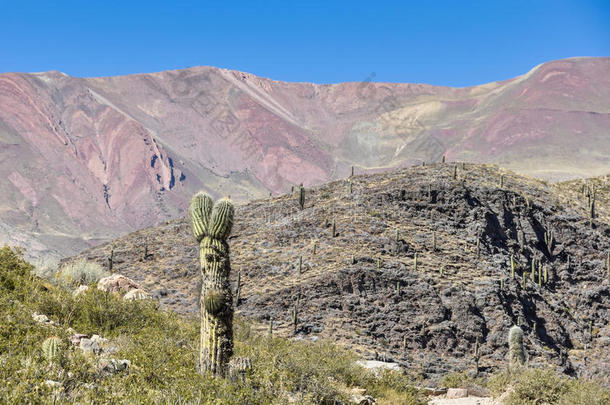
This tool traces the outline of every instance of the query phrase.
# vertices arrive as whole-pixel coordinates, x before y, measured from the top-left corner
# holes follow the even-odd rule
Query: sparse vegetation
[[[602,405],[610,402],[610,389],[605,388],[594,382],[569,379],[549,369],[535,369],[523,369],[516,373],[498,373],[490,379],[487,385],[493,395],[497,397],[506,392],[510,392],[503,405],[557,404],[566,405]]]
[[[86,285],[97,282],[101,279],[110,275],[102,266],[94,262],[90,262],[82,259],[77,261],[69,263],[61,267],[55,276],[58,280],[66,282],[72,285]]]
[[[92,288],[75,298],[69,291],[52,285],[30,274],[34,269],[16,251],[4,246],[0,251],[0,379],[4,382],[0,387],[0,403],[184,403],[189,402],[223,404],[249,403],[254,404],[285,404],[292,400],[305,404],[348,399],[350,387],[364,388],[382,404],[399,403],[418,405],[425,403],[424,396],[412,387],[412,381],[401,373],[393,372],[376,376],[356,364],[354,355],[327,342],[292,341],[254,332],[249,324],[238,320],[235,325],[235,355],[250,357],[253,366],[243,382],[212,378],[210,374],[199,374],[197,369],[199,326],[198,320],[159,310],[157,305],[149,300],[123,301],[119,296]],[[110,339],[118,348],[117,357],[128,359],[132,365],[127,371],[115,374],[103,373],[98,358],[84,355],[77,348],[68,344],[70,335],[68,328],[87,334],[99,334]],[[43,342],[54,334],[64,349],[61,356],[53,355],[53,364],[49,364],[48,357],[42,347]],[[54,324],[42,324],[31,318],[34,312],[46,314]]]

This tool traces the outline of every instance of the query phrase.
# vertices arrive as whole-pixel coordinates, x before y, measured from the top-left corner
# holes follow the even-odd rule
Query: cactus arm
[[[192,199],[189,208],[189,216],[190,216],[193,233],[197,241],[201,242],[207,231],[209,221],[213,203],[211,197],[203,192],[199,191]]]

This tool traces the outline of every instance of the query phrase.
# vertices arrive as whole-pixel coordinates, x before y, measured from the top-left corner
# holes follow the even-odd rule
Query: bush
[[[443,387],[450,388],[465,388],[473,384],[474,380],[465,372],[454,372],[445,375],[442,379],[441,383]]]
[[[102,278],[111,275],[98,264],[93,262],[89,262],[85,260],[78,260],[78,261],[67,264],[60,268],[56,275],[57,278],[70,284],[75,285],[87,285],[92,283],[96,283]]]
[[[610,404],[610,389],[602,387],[602,386],[594,382],[574,381],[570,382],[568,391],[562,396],[557,405],[605,405]]]
[[[54,281],[54,277],[58,270],[59,264],[58,260],[51,258],[47,258],[45,259],[41,259],[35,264],[35,268],[32,270],[32,274],[36,276],[48,281]]]
[[[518,372],[509,373],[505,372],[497,374],[490,379],[487,385],[494,396],[498,396],[509,390],[511,391],[504,404],[511,405],[546,404],[573,405],[600,405],[610,403],[610,390],[595,383],[576,380],[572,380],[549,369],[524,369]]]

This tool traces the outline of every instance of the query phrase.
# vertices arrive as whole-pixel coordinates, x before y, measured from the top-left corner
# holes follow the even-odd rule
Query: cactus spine
[[[215,206],[211,197],[202,192],[198,192],[191,201],[189,212],[193,233],[200,247],[200,268],[202,277],[201,298],[201,320],[199,369],[200,373],[211,372],[214,376],[227,376],[229,360],[233,353],[233,316],[232,293],[229,280],[230,270],[229,247],[227,241],[233,224],[234,208],[231,202],[225,199],[219,200]]]
[[[59,356],[61,350],[62,342],[60,338],[56,336],[52,336],[44,340],[42,344],[42,351],[45,359],[51,363],[55,361]]]
[[[511,369],[517,368],[525,363],[525,355],[523,347],[523,332],[520,327],[515,325],[509,331],[508,341],[509,345],[509,363]]]

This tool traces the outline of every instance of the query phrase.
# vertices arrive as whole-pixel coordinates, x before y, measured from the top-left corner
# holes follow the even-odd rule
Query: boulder
[[[449,388],[447,391],[446,398],[449,399],[453,399],[464,398],[468,397],[468,391],[467,389],[459,388]]]
[[[123,296],[124,301],[125,300],[137,300],[146,299],[150,298],[150,296],[145,290],[139,289],[133,289],[129,291]]]
[[[113,274],[113,275],[103,278],[99,281],[97,286],[99,290],[108,292],[112,292],[125,293],[135,289],[139,289],[139,285],[134,281],[122,275],[118,274]]]
[[[99,362],[99,368],[102,372],[110,374],[116,374],[123,371],[127,370],[132,363],[128,360],[124,359],[118,360],[120,359],[111,359],[101,358]]]
[[[102,350],[97,340],[95,341],[91,339],[87,338],[82,338],[79,345],[80,349],[86,354],[95,354],[95,355],[99,354],[103,351]]]
[[[80,346],[81,340],[84,338],[89,338],[89,336],[85,334],[74,333],[70,338],[72,345],[76,346]]]
[[[85,285],[81,285],[73,291],[72,295],[75,297],[76,297],[83,293],[84,292],[89,290],[89,286]]]

